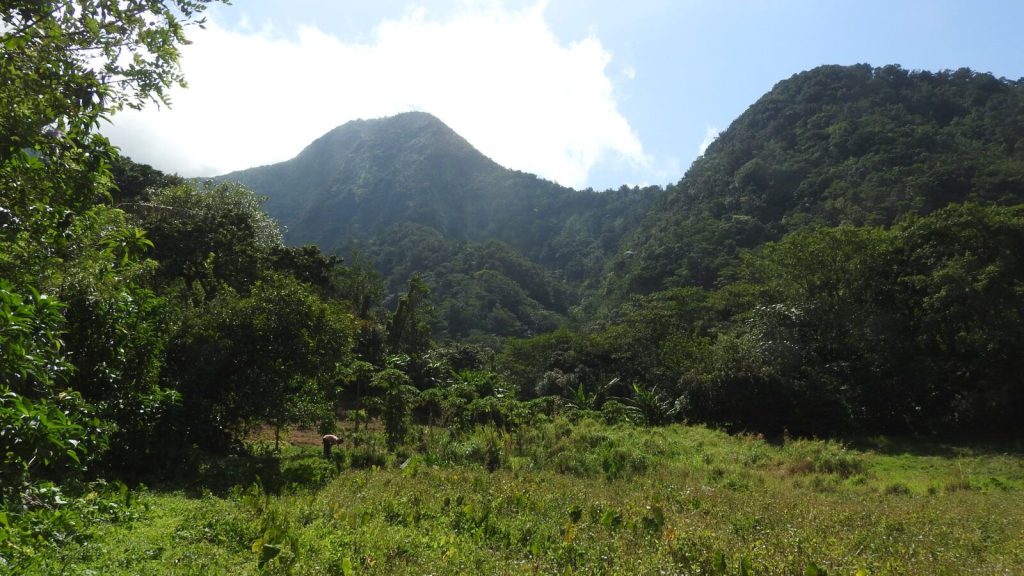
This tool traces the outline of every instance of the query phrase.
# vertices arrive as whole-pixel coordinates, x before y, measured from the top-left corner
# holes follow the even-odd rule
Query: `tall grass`
[[[338,450],[333,461],[322,460],[315,447],[285,449],[279,475],[295,481],[242,484],[218,496],[144,491],[139,520],[103,526],[90,544],[63,548],[61,561],[69,573],[126,574],[941,574],[1015,574],[1024,572],[1024,461],[1016,456],[963,453],[952,456],[889,454],[853,448],[833,441],[789,440],[775,445],[757,436],[731,436],[701,427],[642,428],[585,420],[574,424],[557,418],[509,431],[487,425],[456,434],[443,430],[423,431],[407,445],[388,453],[381,439]]]

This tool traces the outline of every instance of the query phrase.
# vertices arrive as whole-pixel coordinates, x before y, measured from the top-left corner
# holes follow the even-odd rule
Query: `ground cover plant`
[[[415,440],[389,451],[382,431],[365,430],[326,460],[317,446],[289,442],[278,456],[267,443],[254,445],[249,456],[211,464],[208,476],[185,488],[141,490],[126,519],[95,525],[92,538],[61,548],[29,573],[180,574],[1012,574],[1024,567],[1024,460],[1014,451],[868,438],[854,443],[727,434],[702,427],[678,425],[656,428],[557,417],[510,431],[484,425],[461,432],[420,429]]]

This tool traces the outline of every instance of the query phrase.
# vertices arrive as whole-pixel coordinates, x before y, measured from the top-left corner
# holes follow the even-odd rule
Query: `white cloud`
[[[710,145],[716,140],[721,131],[717,128],[707,125],[704,137],[698,148],[698,156],[702,156]]]
[[[492,159],[508,167],[533,172],[570,186],[585,187],[591,168],[606,154],[644,168],[651,163],[635,133],[618,109],[614,87],[606,71],[612,58],[595,35],[565,44],[559,40],[545,22],[543,1],[518,12],[495,2],[468,2],[460,13],[442,20],[421,8],[408,10],[402,18],[379,23],[370,43],[347,43],[314,27],[302,27],[291,39],[270,28],[225,29],[212,20],[183,51],[182,66],[191,88],[173,92],[172,109],[121,112],[105,133],[131,157],[186,176],[209,175],[290,159],[307,144],[335,126],[355,118],[374,118],[417,109],[435,114]]]

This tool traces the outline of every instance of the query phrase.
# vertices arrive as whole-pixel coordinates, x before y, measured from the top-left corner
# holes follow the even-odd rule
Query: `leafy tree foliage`
[[[183,434],[188,443],[224,449],[255,425],[268,422],[278,428],[290,424],[317,424],[333,411],[334,400],[342,369],[351,359],[353,324],[351,317],[341,304],[322,300],[312,288],[286,276],[272,275],[252,286],[244,297],[227,288],[210,300],[187,309],[180,325],[168,347],[167,362],[173,369],[166,372],[167,385],[179,392],[183,399],[180,410],[170,416],[169,426]]]
[[[44,478],[56,480],[81,472],[81,466],[105,443],[105,436],[80,395],[71,391],[53,394],[57,380],[72,368],[61,351],[60,329],[63,325],[60,304],[31,290],[28,298],[14,292],[8,281],[0,280],[0,335],[3,344],[0,348],[0,381],[4,382],[0,394],[0,465],[0,503],[11,502],[28,483]]]
[[[692,166],[682,181],[670,188],[613,264],[614,278],[607,286],[608,294],[619,302],[633,292],[647,293],[671,286],[694,285],[713,288],[741,251],[781,238],[784,234],[823,225],[890,225],[905,213],[926,214],[954,202],[973,201],[1011,205],[1024,199],[1024,159],[1021,155],[1024,84],[964,69],[936,73],[907,71],[895,66],[877,68],[858,66],[822,66],[779,83],[735,121]]]
[[[159,189],[185,184],[185,179],[175,175],[168,175],[146,164],[140,164],[122,155],[117,155],[112,162],[110,168],[115,187],[112,192],[112,196],[117,206],[131,211],[131,205],[138,202],[149,201],[151,193]]]
[[[535,334],[556,328],[564,322],[574,292],[542,267],[523,258],[506,244],[496,241],[481,243],[458,243],[447,240],[435,230],[409,224],[389,229],[387,238],[380,238],[367,246],[366,256],[381,268],[392,271],[386,289],[396,292],[404,288],[397,281],[417,274],[429,285],[436,312],[431,328],[434,334],[440,339],[473,341],[497,345],[503,337]]]
[[[0,349],[4,350],[2,373],[18,375],[0,383],[4,403],[0,413],[0,427],[6,442],[18,445],[5,453],[3,503],[25,483],[50,471],[75,467],[103,441],[90,407],[72,387],[96,375],[101,381],[90,392],[103,401],[130,396],[135,377],[127,372],[142,366],[137,391],[152,391],[152,359],[146,355],[144,338],[108,342],[103,333],[122,335],[144,323],[151,307],[136,273],[145,268],[138,249],[147,247],[142,235],[126,223],[116,210],[96,206],[109,197],[112,148],[94,129],[108,113],[154,100],[165,103],[168,88],[183,81],[176,64],[186,28],[197,23],[207,0],[144,1],[140,2],[53,0],[37,2],[6,2],[0,11],[0,199],[0,268],[5,304],[4,329],[0,334]],[[126,414],[112,402],[100,407],[105,416]],[[106,347],[125,344],[116,358],[103,358]],[[64,347],[63,334],[74,332],[74,340]],[[69,379],[77,367],[82,380]],[[50,303],[66,299],[63,309]]]
[[[400,298],[395,311],[389,321],[387,329],[387,339],[388,349],[394,354],[422,354],[430,348],[430,320],[433,313],[429,298],[430,290],[419,276],[414,276],[410,279],[407,293]]]
[[[95,409],[98,416],[113,427],[108,460],[116,462],[130,456],[152,433],[151,422],[163,408],[176,400],[175,394],[159,386],[163,350],[173,313],[167,302],[148,287],[156,263],[143,257],[153,247],[142,230],[129,225],[123,212],[104,206],[97,206],[75,219],[70,231],[74,241],[69,243],[67,260],[55,270],[60,272],[59,292],[66,303],[64,353],[75,368],[65,380],[68,387],[80,393]]]
[[[207,292],[216,292],[221,284],[242,292],[260,278],[260,274],[276,259],[281,259],[284,248],[280,231],[276,223],[260,210],[260,201],[252,192],[237,184],[201,185],[186,183],[152,192],[149,202],[135,204],[131,208],[155,245],[154,258],[159,261],[158,278],[161,283],[168,283],[173,279],[181,279],[187,287],[196,284]],[[289,263],[297,266],[297,259],[294,255]]]
[[[412,429],[411,415],[413,406],[420,391],[412,385],[410,377],[397,368],[386,368],[373,376],[372,386],[382,392],[378,402],[380,415],[384,422],[386,436],[389,447],[394,448],[401,444],[406,440]]]
[[[949,206],[926,216],[908,218],[891,228],[842,226],[792,233],[745,256],[732,283],[714,292],[682,288],[635,299],[612,317],[609,325],[585,339],[575,339],[560,357],[572,359],[559,373],[576,375],[572,385],[602,395],[602,384],[610,377],[634,380],[639,385],[614,395],[628,406],[661,406],[660,413],[753,430],[810,434],[832,434],[847,431],[883,431],[925,433],[964,431],[998,433],[1019,428],[1015,415],[1022,404],[1019,349],[1024,343],[1021,320],[1024,274],[1019,256],[1024,240],[1024,222],[1020,208],[970,204]],[[522,377],[544,382],[547,376],[517,368]],[[525,349],[528,343],[512,343],[506,357]],[[527,366],[545,366],[542,358],[530,361]]]

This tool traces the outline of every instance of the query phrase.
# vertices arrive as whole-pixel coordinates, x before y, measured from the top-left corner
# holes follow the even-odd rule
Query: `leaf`
[[[748,557],[744,556],[740,558],[739,572],[739,576],[751,576],[752,572],[752,563]]]
[[[350,557],[346,556],[342,561],[342,572],[343,576],[354,576],[355,573]]]
[[[805,571],[805,576],[827,576],[827,571],[822,568],[818,566],[812,561],[807,567]]]
[[[262,569],[266,563],[279,555],[281,551],[281,547],[277,545],[267,544],[263,544],[260,551],[260,556],[258,564],[258,567]]]
[[[712,573],[718,576],[725,576],[727,571],[727,566],[725,556],[723,552],[720,551],[715,553],[712,563]]]
[[[610,510],[606,510],[600,520],[600,524],[606,528],[611,529],[618,528],[622,522],[621,514],[616,511]]]
[[[99,24],[97,20],[86,15],[83,19],[83,24],[85,28],[90,34],[95,36],[99,34]]]

